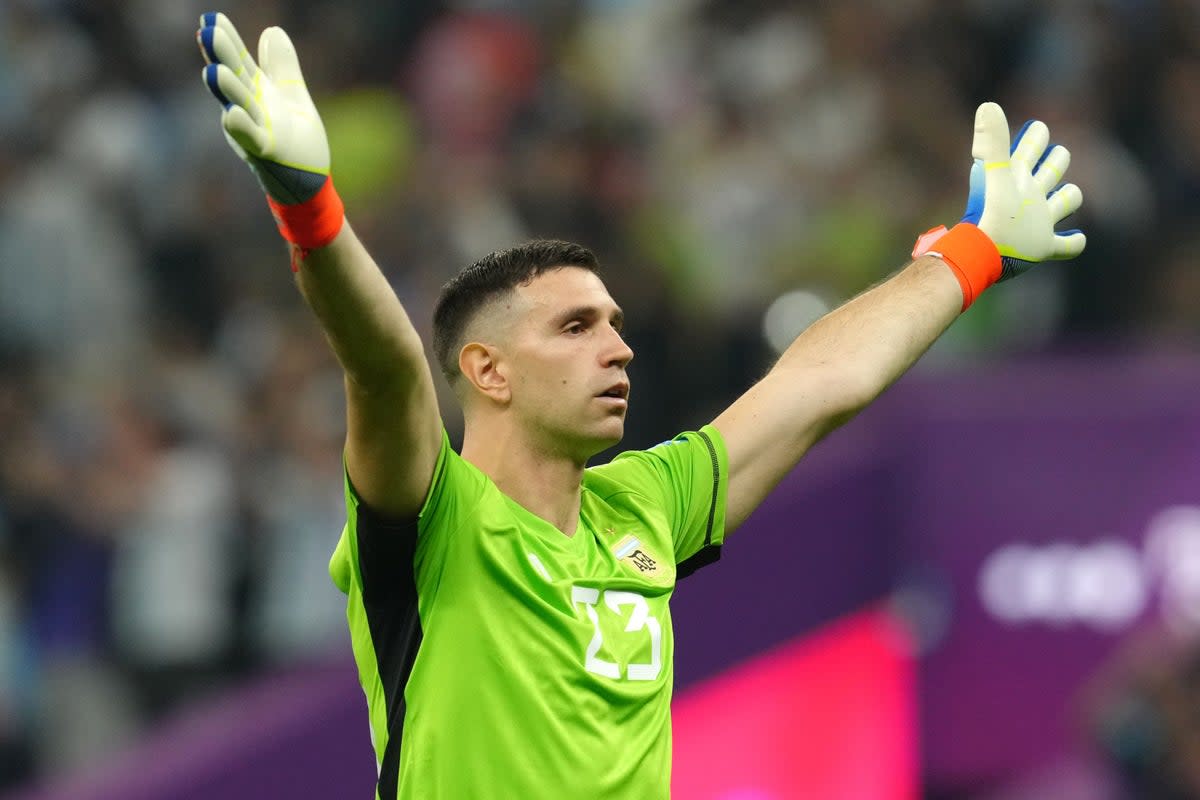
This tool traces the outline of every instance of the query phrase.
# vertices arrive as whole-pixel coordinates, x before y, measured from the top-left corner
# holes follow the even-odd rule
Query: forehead
[[[551,316],[571,307],[586,306],[595,307],[603,311],[617,310],[617,305],[598,276],[592,271],[576,267],[565,267],[545,272],[537,276],[528,284],[517,287],[516,293],[522,300],[528,314],[535,317]]]

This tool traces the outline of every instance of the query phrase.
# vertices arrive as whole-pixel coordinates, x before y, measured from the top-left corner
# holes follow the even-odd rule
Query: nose
[[[634,353],[616,328],[609,328],[612,337],[607,344],[603,360],[605,366],[615,366],[623,368],[633,359]]]

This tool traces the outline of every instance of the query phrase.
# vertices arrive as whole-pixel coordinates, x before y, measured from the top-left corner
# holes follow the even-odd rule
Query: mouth
[[[601,399],[609,400],[623,404],[627,404],[630,388],[629,382],[622,381],[614,384],[596,396]]]

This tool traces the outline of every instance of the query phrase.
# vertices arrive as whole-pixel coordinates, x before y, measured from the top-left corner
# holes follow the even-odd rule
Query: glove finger
[[[1071,160],[1070,152],[1064,147],[1059,144],[1051,148],[1037,167],[1033,177],[1035,185],[1039,188],[1043,195],[1048,195],[1062,180]]]
[[[1050,259],[1059,260],[1074,258],[1082,253],[1086,246],[1086,235],[1078,230],[1071,230],[1055,234],[1055,249]]]
[[[1082,192],[1076,184],[1067,184],[1051,194],[1048,200],[1050,217],[1053,223],[1056,224],[1079,209],[1083,201]]]
[[[239,107],[243,108],[257,125],[264,124],[264,115],[261,107],[245,84],[224,64],[210,64],[204,68],[204,80],[210,91],[226,108]]]
[[[218,61],[227,65],[249,87],[253,87],[254,76],[258,71],[258,66],[249,52],[236,28],[223,12],[209,12],[201,15],[201,29],[197,36],[208,62]]]
[[[252,87],[252,76],[248,71],[242,59],[241,53],[234,42],[226,32],[220,28],[214,27],[205,27],[197,32],[197,40],[207,64],[223,64],[230,70],[230,74],[236,76],[247,87]]]
[[[232,100],[221,89],[218,77],[221,65],[215,63],[206,65],[202,70],[202,79],[210,92],[222,105],[226,109],[230,108],[233,104]]]
[[[222,116],[223,127],[228,136],[246,153],[255,157],[263,157],[269,143],[269,137],[267,131],[255,122],[242,106],[232,105]]]
[[[290,94],[295,87],[304,88],[304,81],[295,47],[286,32],[277,25],[264,30],[260,37],[258,46],[259,60],[263,70],[276,86]]]
[[[972,152],[974,158],[982,160],[986,166],[997,163],[1009,162],[1009,132],[1007,120],[1001,107],[992,101],[980,105],[976,111]]]
[[[238,157],[249,164],[253,160],[246,151],[230,134],[224,125],[224,117],[227,112],[223,112],[222,119],[222,132],[228,144]]]
[[[211,26],[203,26],[197,30],[196,35],[197,44],[204,59],[206,65],[216,62],[219,58],[216,54],[213,40],[214,36],[215,28]]]
[[[1032,174],[1035,165],[1047,150],[1050,138],[1048,127],[1041,121],[1033,120],[1027,122],[1013,142],[1011,160],[1016,165],[1026,174]]]

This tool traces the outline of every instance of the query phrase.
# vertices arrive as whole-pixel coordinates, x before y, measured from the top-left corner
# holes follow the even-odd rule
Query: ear
[[[500,352],[494,347],[476,342],[472,342],[463,346],[459,355],[459,368],[464,379],[475,388],[477,392],[500,404],[507,404],[511,398],[511,387],[505,374]]]

